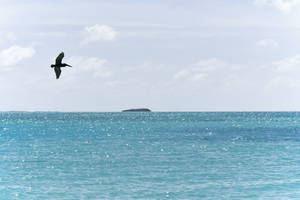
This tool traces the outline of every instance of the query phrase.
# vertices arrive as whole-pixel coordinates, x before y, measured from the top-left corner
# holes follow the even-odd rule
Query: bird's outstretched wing
[[[61,52],[56,59],[56,65],[58,65],[62,63],[62,60],[64,56],[64,52]]]
[[[61,73],[61,69],[59,67],[55,67],[54,70],[56,74],[56,79],[58,79],[59,78]]]

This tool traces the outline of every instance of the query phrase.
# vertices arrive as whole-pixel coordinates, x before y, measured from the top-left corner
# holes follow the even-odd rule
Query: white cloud
[[[31,47],[23,47],[15,45],[7,49],[1,51],[0,54],[0,65],[6,66],[10,66],[14,65],[27,58],[28,58],[32,57],[35,53],[35,49]]]
[[[96,25],[88,27],[85,28],[85,38],[83,42],[86,43],[98,41],[105,40],[103,41],[108,41],[115,40],[117,36],[118,33],[115,31],[114,31],[112,27],[105,25],[100,25],[96,24]]]
[[[266,84],[265,88],[269,89],[270,88],[281,88],[279,87],[286,88],[300,88],[300,80],[293,78],[294,77],[284,76],[278,75],[273,78]]]
[[[253,69],[248,66],[244,65],[239,65],[227,62],[216,58],[209,59],[203,60],[189,66],[185,67],[178,71],[173,74],[173,79],[168,83],[176,87],[176,88],[187,89],[187,91],[197,89],[205,91],[217,91],[222,93],[226,91],[228,92],[233,91],[239,91],[251,88],[256,84],[252,79],[253,73]]]
[[[279,61],[274,62],[267,66],[266,70],[269,70],[266,73],[270,75],[271,76],[267,83],[265,87],[268,88],[272,88],[272,87],[276,88],[281,87],[291,88],[300,87],[300,82],[298,77],[300,73],[300,55],[295,56],[283,59]]]
[[[300,2],[300,0],[254,0],[254,4],[259,7],[269,6],[274,7],[280,10],[281,11],[286,13],[290,11],[293,7],[297,6]]]
[[[183,69],[181,70],[176,73],[175,73],[174,77],[175,79],[184,78],[188,78],[186,77],[190,76],[190,70],[187,70]]]
[[[266,39],[258,41],[256,43],[257,46],[264,47],[277,47],[279,46],[277,42],[275,40],[271,39]]]
[[[86,57],[72,57],[69,61],[70,64],[71,62],[71,65],[76,67],[77,69],[76,71],[80,73],[85,72],[90,72],[92,73],[94,77],[107,78],[111,76],[112,74],[112,70],[111,70],[106,66],[108,63],[109,62],[105,59],[101,59],[96,57],[84,58]]]
[[[300,55],[298,55],[284,59],[280,61],[273,62],[271,66],[274,66],[277,72],[282,73],[296,72],[300,72]]]
[[[218,73],[218,71],[223,70],[228,65],[224,62],[215,58],[211,58],[213,59],[203,60],[202,60],[191,66],[184,69],[180,70],[174,74],[173,78],[176,79],[183,79],[189,81],[200,81],[205,79],[213,74]]]

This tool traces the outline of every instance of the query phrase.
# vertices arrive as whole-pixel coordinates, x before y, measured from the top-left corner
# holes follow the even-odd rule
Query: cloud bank
[[[11,66],[16,64],[20,62],[25,59],[30,58],[36,53],[35,49],[31,47],[23,47],[15,45],[1,51],[0,54],[0,65],[7,66]]]
[[[110,41],[115,40],[117,36],[117,32],[111,27],[106,25],[100,25],[96,24],[96,25],[88,27],[86,27],[84,31],[85,35],[85,39],[84,39],[83,43],[87,43],[99,41]]]
[[[286,13],[290,11],[292,8],[300,4],[300,1],[298,0],[254,0],[254,4],[259,7],[270,6],[275,8],[281,11]]]
[[[93,74],[92,75],[93,77],[106,78],[110,77],[112,75],[112,71],[107,67],[108,62],[106,59],[102,59],[95,57],[87,57],[89,58],[83,57],[73,57],[70,59],[70,63],[75,66],[78,66],[78,69],[79,73],[89,72]]]
[[[212,76],[214,76],[221,70],[222,70],[228,66],[224,61],[215,58],[211,58],[213,59],[202,60],[198,62],[192,66],[182,69],[174,74],[173,78],[178,80],[182,80],[196,82],[201,81],[207,79]]]
[[[263,47],[278,47],[279,45],[275,40],[271,39],[264,39],[256,42],[256,46]]]

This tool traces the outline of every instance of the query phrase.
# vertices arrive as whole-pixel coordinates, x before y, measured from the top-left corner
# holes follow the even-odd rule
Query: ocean
[[[25,200],[68,199],[209,199],[215,200],[228,199],[300,199],[300,113],[296,112],[186,112],[104,113],[72,113],[50,112],[0,112],[0,200],[17,199]]]

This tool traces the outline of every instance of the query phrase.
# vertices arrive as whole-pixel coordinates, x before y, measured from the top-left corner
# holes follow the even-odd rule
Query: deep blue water
[[[90,113],[73,113],[1,112],[0,117],[0,200],[19,199],[26,200],[47,199],[217,199],[300,199],[300,113],[284,112],[266,112],[254,113],[250,112],[230,113]]]

